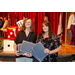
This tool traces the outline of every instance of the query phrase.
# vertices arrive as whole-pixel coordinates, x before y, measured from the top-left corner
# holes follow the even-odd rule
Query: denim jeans
[[[17,58],[16,57],[16,62],[33,62],[33,58],[21,57]]]

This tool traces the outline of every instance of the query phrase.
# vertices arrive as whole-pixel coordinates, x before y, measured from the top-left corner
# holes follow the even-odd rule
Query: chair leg
[[[73,56],[70,60],[71,63],[74,59],[75,61],[75,55],[71,55]]]

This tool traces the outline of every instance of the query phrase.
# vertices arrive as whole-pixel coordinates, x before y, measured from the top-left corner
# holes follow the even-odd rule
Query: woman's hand
[[[46,53],[53,54],[58,52],[62,50],[61,44],[59,47],[51,51],[50,50],[46,48],[44,51],[44,53]]]
[[[44,51],[44,53],[49,53],[50,55],[50,50],[46,48]]]
[[[32,57],[31,52],[30,54],[24,53],[25,54],[21,54],[27,57]]]
[[[19,56],[18,53],[20,51],[15,50],[15,55],[18,56]]]

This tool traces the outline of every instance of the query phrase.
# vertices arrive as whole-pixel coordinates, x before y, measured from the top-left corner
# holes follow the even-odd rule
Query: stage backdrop
[[[24,17],[28,17],[32,19],[33,24],[34,28],[34,32],[38,33],[37,34],[38,36],[41,31],[42,23],[44,22],[45,12],[25,12],[25,15],[24,12],[10,12],[11,26],[14,26],[15,24],[15,20],[17,22],[19,20],[23,19],[24,15],[26,16]],[[52,26],[54,32],[57,36],[58,26],[59,22],[59,18],[60,12],[47,12],[48,18],[48,19],[50,22]],[[63,40],[65,40],[65,14],[67,13],[63,12],[62,25],[63,23]],[[3,17],[4,19],[4,16],[8,17],[9,12],[0,12],[0,17]]]

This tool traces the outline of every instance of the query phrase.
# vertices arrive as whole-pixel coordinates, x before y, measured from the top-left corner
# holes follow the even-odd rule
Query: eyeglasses
[[[32,23],[30,22],[24,22],[27,23]]]

